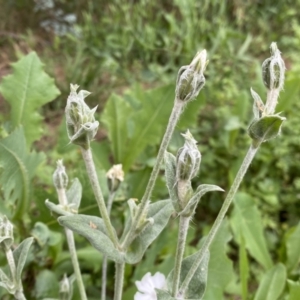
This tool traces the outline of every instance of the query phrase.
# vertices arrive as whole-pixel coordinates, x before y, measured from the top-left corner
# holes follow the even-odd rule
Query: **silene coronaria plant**
[[[210,252],[210,246],[218,230],[249,166],[262,143],[274,138],[280,134],[282,124],[285,118],[275,112],[276,106],[280,92],[283,88],[285,67],[276,43],[271,43],[271,57],[265,60],[262,66],[263,82],[267,89],[266,102],[262,101],[261,97],[252,89],[250,90],[254,101],[253,108],[254,117],[249,126],[248,132],[251,139],[251,144],[228,192],[218,215],[200,249],[192,255],[185,257],[186,239],[191,220],[203,194],[214,191],[225,191],[216,185],[202,184],[194,189],[191,183],[199,174],[200,166],[202,158],[195,139],[189,130],[182,134],[183,144],[176,154],[169,153],[167,149],[175,127],[185,107],[196,98],[205,84],[204,73],[208,63],[206,50],[199,51],[189,65],[181,67],[177,77],[174,103],[167,127],[161,143],[153,169],[143,196],[139,201],[128,199],[128,216],[120,236],[112,224],[110,214],[116,193],[125,178],[121,164],[112,166],[106,175],[109,194],[108,199],[104,199],[96,170],[90,145],[96,135],[99,125],[94,115],[97,107],[90,109],[84,100],[90,93],[83,90],[78,91],[79,85],[72,84],[65,111],[67,132],[70,142],[79,147],[85,164],[87,173],[99,211],[99,217],[81,214],[78,213],[83,189],[78,179],[74,179],[70,186],[67,172],[61,160],[57,162],[57,167],[53,175],[53,182],[57,192],[58,204],[46,200],[46,206],[58,216],[57,220],[64,228],[75,276],[63,278],[60,287],[60,299],[71,299],[73,292],[72,284],[76,279],[81,299],[87,299],[75,245],[74,233],[80,234],[87,239],[103,258],[102,267],[102,291],[98,299],[106,300],[107,261],[112,260],[115,264],[114,300],[122,299],[125,264],[136,264],[141,261],[147,249],[167,225],[171,214],[176,215],[179,225],[174,266],[169,274],[162,274],[158,272],[154,274],[146,273],[140,281],[136,281],[137,291],[134,300],[143,300],[202,299],[206,290]],[[0,244],[6,255],[9,275],[0,269],[0,285],[17,299],[26,299],[22,287],[21,273],[33,238],[26,239],[13,251],[13,226],[5,216],[0,218]],[[156,180],[164,163],[166,183],[169,193],[169,199],[165,200],[150,201]]]

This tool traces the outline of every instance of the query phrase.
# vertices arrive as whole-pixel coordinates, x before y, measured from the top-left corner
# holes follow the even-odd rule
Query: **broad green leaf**
[[[208,266],[210,255],[209,251],[207,251],[201,263],[197,269],[191,281],[190,282],[184,298],[185,300],[194,299],[201,300],[204,294],[207,284]],[[194,263],[198,253],[192,255],[185,258],[182,263],[182,269],[180,275],[180,286]],[[171,291],[173,282],[174,270],[172,270],[168,276],[167,279],[168,290]]]
[[[114,157],[114,163],[122,163],[124,159],[124,154],[128,145],[128,133],[130,124],[134,111],[130,105],[121,97],[113,93],[108,100],[101,116],[101,120],[105,125],[108,131],[108,136],[111,142],[112,150]],[[124,163],[122,168],[125,169]]]
[[[114,95],[110,97],[103,112],[101,120],[105,123],[113,147],[114,163],[123,163],[123,168],[126,172],[143,151],[147,145],[154,145],[159,143],[161,139],[170,115],[174,99],[169,97],[174,94],[173,85],[145,91],[139,86],[127,92],[122,98],[118,96]]]
[[[92,246],[104,254],[110,259],[118,263],[124,262],[124,255],[117,250],[114,246],[112,242],[106,233],[106,229],[103,221],[101,218],[93,216],[78,214],[80,215],[67,216],[59,217],[58,221],[60,225],[64,226],[88,239]]]
[[[45,104],[55,99],[60,93],[54,84],[54,80],[47,75],[43,70],[43,65],[35,52],[31,52],[31,53],[23,57],[17,62],[12,64],[14,74],[4,77],[0,86],[0,91],[5,99],[11,105],[11,121],[14,129],[15,128],[23,124],[28,148],[29,148],[33,141],[37,140],[41,137],[42,131],[42,117],[37,111]]]
[[[247,300],[248,298],[248,289],[249,269],[249,264],[245,244],[245,239],[243,235],[242,235],[240,239],[239,256],[239,262],[240,280],[241,284],[242,298],[243,300]]]
[[[54,272],[47,270],[43,270],[38,274],[36,278],[34,291],[35,293],[35,299],[41,300],[47,298],[58,298],[59,290],[59,283]]]
[[[284,265],[280,263],[271,268],[263,277],[260,283],[259,287],[255,296],[254,300],[275,300],[279,299],[280,296],[284,289],[286,282],[286,269]]]
[[[18,246],[13,252],[14,259],[16,264],[16,278],[18,281],[21,280],[21,275],[28,255],[29,249],[33,241],[33,237],[30,237],[21,242]]]
[[[147,249],[151,244],[158,236],[167,224],[171,215],[174,211],[172,204],[170,200],[160,200],[156,202],[149,205],[148,213],[146,218],[153,218],[154,223],[147,226],[145,230],[143,230],[141,234],[134,240],[126,254],[126,262],[130,264],[134,264],[140,261],[144,254]]]
[[[286,250],[287,260],[286,265],[289,271],[291,271],[297,266],[299,261],[300,261],[300,221],[297,226],[298,227],[293,228],[287,233],[286,244]]]
[[[170,293],[164,290],[156,289],[157,299],[158,300],[175,300],[177,299],[173,297],[169,294]]]
[[[176,180],[176,157],[172,154],[166,151],[165,154],[164,161],[165,159],[165,173],[166,181],[169,192],[170,198],[171,198],[174,209],[178,212],[180,211],[179,200],[177,194],[175,190]]]
[[[222,223],[220,228],[215,237],[210,247],[210,259],[208,269],[208,281],[206,289],[203,300],[212,300],[221,299],[225,289],[232,279],[234,275],[232,262],[226,254],[227,246],[228,242],[233,238],[229,229],[229,222],[225,219]],[[202,245],[203,241],[202,239],[201,243]]]
[[[295,282],[291,280],[287,280],[289,289],[289,298],[286,299],[291,300],[299,300],[300,298],[300,282]]]
[[[14,212],[14,218],[21,218],[27,210],[29,205],[30,189],[30,182],[38,165],[43,161],[44,157],[42,153],[37,154],[33,152],[29,153],[26,149],[26,142],[22,126],[20,127],[0,142],[0,185],[3,190],[4,200],[11,205],[18,204]]]
[[[271,268],[273,264],[269,253],[267,247],[266,241],[263,232],[263,228],[262,223],[261,216],[254,202],[250,196],[245,193],[238,193],[234,200],[234,208],[230,218],[231,226],[233,230],[235,238],[240,243],[239,239],[242,235],[245,240],[245,244],[247,249],[253,258],[259,262],[265,269]]]

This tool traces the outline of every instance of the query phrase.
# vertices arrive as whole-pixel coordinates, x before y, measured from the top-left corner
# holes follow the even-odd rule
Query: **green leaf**
[[[179,200],[175,189],[176,181],[176,157],[172,154],[166,151],[165,154],[164,158],[165,162],[165,171],[166,181],[169,192],[170,198],[171,198],[174,209],[178,212],[180,211]]]
[[[35,298],[39,300],[41,300],[47,298],[58,298],[59,287],[59,283],[54,272],[47,270],[43,270],[37,275],[35,283]]]
[[[33,241],[33,236],[22,241],[18,246],[13,252],[14,259],[16,264],[16,277],[17,281],[21,281],[21,275],[28,255],[29,249]]]
[[[249,269],[249,264],[246,250],[245,239],[243,235],[242,235],[240,239],[239,256],[239,265],[241,288],[242,294],[242,298],[243,300],[247,300],[248,298],[248,289]]]
[[[289,296],[288,300],[299,300],[300,298],[300,282],[295,282],[291,280],[287,280],[289,289]]]
[[[189,201],[187,205],[184,209],[180,214],[189,214],[193,213],[194,210],[197,205],[201,199],[203,195],[204,195],[208,192],[213,191],[224,191],[223,189],[215,185],[206,184],[202,184],[197,187],[197,189],[192,197]]]
[[[172,297],[168,292],[164,290],[156,289],[157,299],[158,300],[176,300],[176,298]]]
[[[78,208],[79,208],[82,196],[82,186],[78,178],[75,178],[72,183],[71,187],[68,189],[66,194],[68,201],[68,206],[69,204],[72,209],[78,210]]]
[[[68,211],[63,207],[59,204],[55,204],[52,202],[51,202],[47,199],[45,202],[45,204],[50,211],[56,213],[58,215],[69,216],[74,214]]]
[[[289,231],[286,236],[287,236],[286,241],[286,248],[287,260],[286,265],[289,271],[291,271],[297,266],[300,259],[300,221],[297,226],[289,230]]]
[[[253,258],[259,262],[265,269],[271,268],[273,264],[269,253],[267,247],[266,241],[264,237],[261,216],[254,202],[250,196],[245,193],[238,193],[234,200],[234,208],[230,219],[232,228],[234,232],[234,235],[237,240],[243,235],[245,237],[245,241],[246,247]]]
[[[123,98],[113,95],[108,101],[102,115],[102,120],[105,124],[108,130],[108,135],[112,143],[114,159],[114,163],[123,163],[123,168],[126,172],[144,150],[147,145],[155,145],[159,143],[162,137],[163,132],[166,127],[172,107],[174,99],[169,97],[174,94],[173,87],[175,86],[171,85],[151,90],[145,91],[141,86],[137,86],[125,94]]]
[[[225,289],[228,285],[232,279],[234,275],[232,262],[226,254],[227,250],[227,244],[232,238],[231,231],[230,233],[228,221],[225,219],[222,223],[220,228],[215,237],[210,247],[210,259],[208,269],[208,281],[206,289],[203,300],[211,300],[222,299]],[[205,238],[200,242],[203,243],[203,242]]]
[[[106,233],[106,229],[103,221],[100,217],[78,214],[80,215],[67,216],[59,217],[58,221],[60,225],[64,226],[88,239],[92,246],[102,253],[106,255],[110,259],[118,263],[124,262],[124,255],[119,252],[114,246],[114,245]]]
[[[47,75],[43,70],[43,65],[35,52],[31,52],[31,53],[23,57],[17,62],[12,64],[13,74],[5,77],[3,79],[0,86],[0,91],[11,107],[11,118],[13,129],[23,124],[27,143],[28,149],[34,140],[38,140],[41,136],[42,132],[42,116],[38,113],[38,109],[43,105],[55,99],[60,93],[54,84],[54,80]]]
[[[8,277],[2,269],[0,267],[0,287],[2,286],[4,288],[10,293],[13,294],[15,289],[14,290],[14,285],[13,283]]]
[[[201,300],[204,294],[207,284],[208,266],[210,255],[209,251],[207,251],[204,256],[203,260],[197,269],[191,281],[190,282],[184,297],[185,300],[194,299]],[[194,263],[198,253],[192,255],[185,258],[182,263],[182,269],[180,275],[180,286]],[[167,278],[167,283],[169,291],[172,289],[174,270],[172,270]]]
[[[0,175],[0,184],[3,190],[4,200],[11,205],[14,205],[17,200],[17,206],[14,212],[14,218],[21,218],[27,210],[29,204],[30,190],[30,182],[38,165],[43,161],[44,155],[40,153],[38,154],[33,152],[29,154],[26,150],[26,143],[22,126],[0,142],[0,169],[2,169]]]
[[[278,136],[280,134],[281,130],[282,123],[287,119],[278,115],[271,115],[269,116],[265,116],[259,119],[255,119],[250,125],[248,131],[250,136],[254,141],[256,143],[264,142],[274,138]]]
[[[165,227],[167,224],[171,215],[174,211],[171,200],[160,200],[156,202],[149,205],[148,213],[146,218],[152,218],[154,222],[153,225],[149,224],[143,232],[134,240],[126,254],[126,262],[130,264],[135,264],[141,260],[146,250],[157,237]]]
[[[256,294],[254,300],[275,300],[279,299],[280,296],[284,289],[286,281],[286,269],[284,265],[280,263],[273,267],[266,273],[265,274],[260,282],[260,284]]]

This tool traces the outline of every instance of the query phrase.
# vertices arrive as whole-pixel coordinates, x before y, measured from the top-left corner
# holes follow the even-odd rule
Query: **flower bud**
[[[196,141],[188,130],[185,134],[181,134],[184,136],[185,140],[184,146],[178,150],[176,161],[176,181],[182,180],[189,181],[196,176],[198,172],[200,167],[201,157],[200,151],[198,150]]]
[[[53,174],[53,182],[56,189],[66,189],[66,188],[68,184],[68,177],[66,173],[64,165],[62,160],[58,160],[57,163],[57,167],[54,173]]]
[[[72,286],[74,279],[73,277],[69,278],[68,278],[65,273],[64,276],[62,280],[60,282],[60,287],[59,291],[60,299],[64,299],[67,300],[72,298],[73,292],[73,286]]]
[[[122,169],[122,164],[116,164],[118,165],[114,165],[106,174],[108,186],[110,192],[116,192],[119,187],[121,183],[124,179],[124,173]]]
[[[197,97],[205,82],[204,72],[208,62],[206,59],[207,57],[207,53],[205,49],[200,52],[198,52],[189,66],[184,66],[179,70],[176,85],[176,89],[175,91],[177,100],[187,102]]]
[[[91,93],[82,89],[78,94],[76,91],[79,86],[71,84],[71,91],[67,101],[66,109],[65,109],[67,129],[68,135],[70,139],[70,142],[80,146],[86,149],[89,149],[89,144],[95,136],[98,130],[99,122],[95,121],[94,114],[97,108],[90,109],[83,100]]]
[[[271,57],[265,60],[262,65],[262,73],[263,81],[266,87],[270,90],[277,89],[282,90],[283,88],[284,83],[285,65],[283,60],[281,57],[280,52],[277,47],[276,43],[273,42],[270,47],[271,49]]]
[[[1,243],[5,250],[9,250],[10,249],[12,245],[14,240],[13,233],[13,227],[12,223],[8,220],[6,216],[2,216],[4,217],[0,217],[0,245]]]

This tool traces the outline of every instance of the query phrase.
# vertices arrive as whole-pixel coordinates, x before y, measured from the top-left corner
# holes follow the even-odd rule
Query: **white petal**
[[[135,283],[137,287],[137,288],[140,292],[147,293],[151,293],[151,292],[153,289],[153,285],[151,276],[150,271],[143,276],[143,277],[141,281],[136,281]]]
[[[164,274],[160,273],[161,272],[157,272],[153,275],[152,280],[155,288],[161,289],[165,286],[166,280]]]

